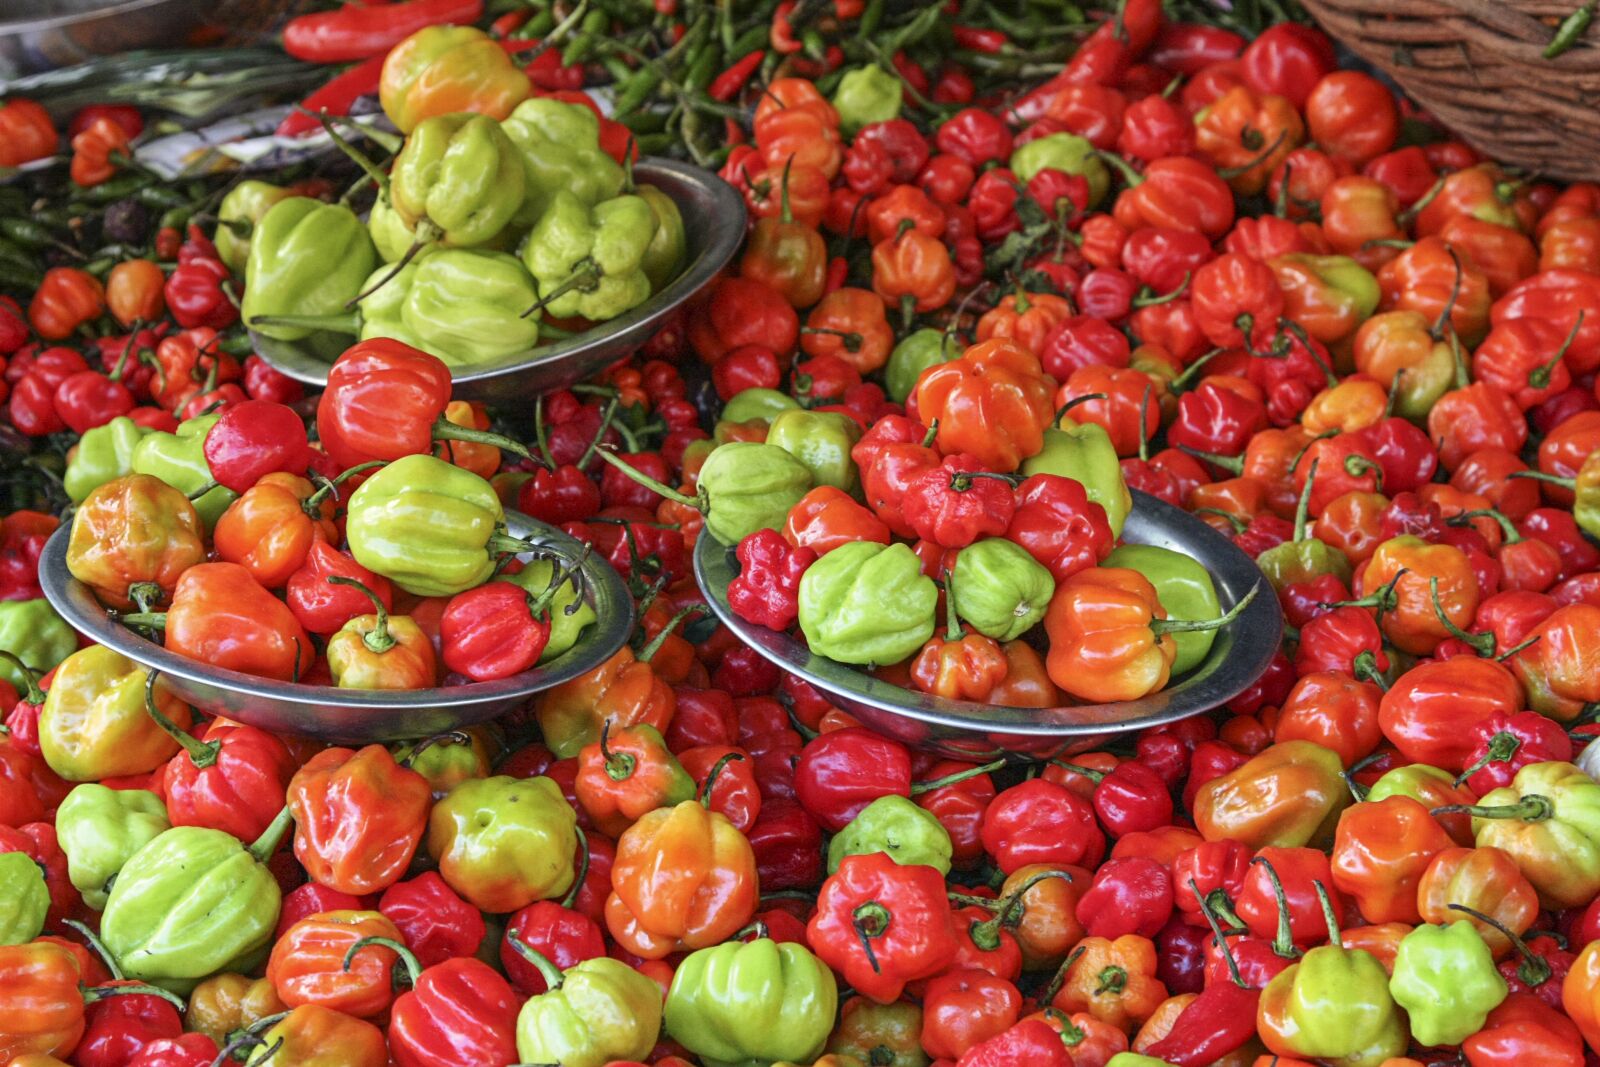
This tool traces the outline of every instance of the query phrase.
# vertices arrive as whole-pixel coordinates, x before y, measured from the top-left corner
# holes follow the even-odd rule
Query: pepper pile
[[[633,357],[524,411],[489,411],[453,398],[438,335],[378,309],[422,292],[442,306],[430,329],[474,337],[443,303],[462,285],[416,287],[429,265],[486,248],[432,249],[361,304],[394,332],[348,349],[312,397],[249,354],[231,299],[247,267],[281,267],[283,315],[334,311],[378,273],[369,224],[334,203],[349,170],[165,190],[125,156],[139,116],[99,111],[76,136],[83,179],[7,217],[0,246],[9,513],[0,526],[0,1062],[14,1066],[1580,1067],[1600,1053],[1600,187],[1559,188],[1479,159],[1366,75],[1338,68],[1319,31],[1288,21],[1251,36],[1130,0],[1082,27],[1015,3],[541,9],[527,20],[577,56],[579,77],[627,65],[689,153],[715,158],[752,208],[753,229],[736,265]],[[704,616],[687,551],[703,531],[738,554],[745,616],[908,685],[1027,708],[1157,689],[1204,652],[1207,630],[1171,627],[1218,614],[1203,572],[1172,556],[1116,543],[1134,486],[1210,521],[1257,561],[1288,618],[1285,642],[1253,688],[1214,713],[1026,764],[988,765],[914,752],[858,723]],[[596,669],[493,724],[388,746],[330,747],[224,720],[205,721],[155,675],[99,645],[83,647],[40,598],[36,562],[68,501],[75,572],[133,625],[204,661],[273,678],[435,685],[534,664],[580,632],[570,560],[506,561],[497,526],[508,508],[563,528],[627,580],[639,603],[639,632]],[[421,41],[461,41],[437,125],[401,153],[440,159],[510,134],[508,51],[467,29],[419,29],[411,17],[475,22],[480,12],[427,0],[382,9],[399,30],[322,54],[378,75]],[[680,72],[724,15],[761,20],[769,55],[716,82],[722,146],[694,116],[710,93]],[[0,145],[46,155],[58,145],[50,121],[17,100],[0,119],[35,132]],[[375,216],[398,215],[413,173],[396,160]],[[275,291],[249,269],[247,306]],[[1043,615],[1049,653],[1022,634]]]

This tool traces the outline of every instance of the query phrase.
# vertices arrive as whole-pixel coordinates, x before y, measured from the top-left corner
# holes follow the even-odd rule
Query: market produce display
[[[1293,5],[975,0],[970,3],[404,0],[306,11],[230,67],[204,50],[120,57],[0,85],[0,489],[0,1067],[511,1067],[1313,1067],[1583,1067],[1600,1049],[1600,463],[1600,185],[1559,185],[1484,157],[1341,54]],[[1166,725],[1062,742],[1046,759],[953,760],[873,731],[715,621],[690,564],[701,542],[737,562],[730,609],[851,670],[976,707],[1073,712],[1161,693],[1202,663],[1251,597],[1277,599],[1287,623],[1268,669],[1227,705]],[[193,707],[150,665],[77,635],[46,600],[39,562],[47,540],[110,618],[189,663],[298,688],[417,691],[439,708],[552,662],[600,627],[579,569],[601,559],[628,585],[639,623],[627,645],[495,721],[383,744],[329,744]],[[459,395],[451,374],[615,321],[685,270],[685,229],[670,197],[632,177],[645,155],[685,157],[736,188],[751,216],[740,255],[634,353],[584,383],[490,408]],[[1261,572],[1230,604],[1191,555],[1124,539],[1138,490],[1209,523]],[[276,371],[254,340],[348,332],[320,390]],[[1592,7],[1549,21],[1552,62],[1584,44]],[[510,534],[518,512],[584,546],[559,553]]]

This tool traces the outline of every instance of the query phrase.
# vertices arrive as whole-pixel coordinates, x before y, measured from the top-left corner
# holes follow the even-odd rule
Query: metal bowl
[[[582,563],[586,599],[598,616],[575,645],[557,658],[532,670],[496,681],[411,691],[372,691],[279,682],[202,664],[169,651],[119,623],[102,607],[88,587],[71,576],[65,563],[70,526],[62,526],[48,541],[40,558],[40,582],[46,597],[65,620],[81,633],[148,668],[158,669],[173,692],[202,711],[273,731],[304,735],[336,742],[383,742],[421,737],[493,719],[534,695],[592,670],[621,647],[634,626],[634,606],[622,579],[603,561],[592,554]],[[576,556],[582,545],[559,530],[514,512],[507,512],[507,526],[513,534]]]
[[[677,278],[637,307],[584,333],[484,364],[452,368],[455,397],[495,404],[514,404],[533,395],[565,387],[589,377],[640,347],[664,322],[673,311],[700,291],[730,262],[744,237],[746,213],[742,196],[716,175],[688,164],[660,158],[646,158],[633,167],[636,180],[656,186],[674,200],[683,217],[686,237],[686,265]],[[352,342],[350,337],[323,331],[295,343],[276,340],[251,331],[255,351],[279,371],[311,386],[325,386],[332,361]]]
[[[300,0],[24,0],[7,0],[0,4],[0,75],[31,72],[66,66],[92,58],[147,48],[179,46],[201,39],[240,43],[269,34],[277,24],[304,5]]]
[[[913,745],[960,759],[989,759],[1000,755],[1035,760],[1095,747],[1112,734],[1170,723],[1217,707],[1241,693],[1264,673],[1281,641],[1283,619],[1279,603],[1251,558],[1197,517],[1135,490],[1134,507],[1122,531],[1125,542],[1166,547],[1194,558],[1212,574],[1223,609],[1229,609],[1258,585],[1265,587],[1238,618],[1219,632],[1206,659],[1161,691],[1135,701],[1038,709],[1013,708],[939,698],[905,689],[857,669],[813,654],[802,640],[740,619],[729,607],[726,588],[738,572],[734,554],[704,533],[697,543],[694,562],[698,583],[719,620],[775,665],[817,687],[835,704],[874,730]]]

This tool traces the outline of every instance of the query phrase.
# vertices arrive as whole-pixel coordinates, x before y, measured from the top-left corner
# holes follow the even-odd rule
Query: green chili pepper
[[[897,117],[901,111],[904,88],[899,78],[874,64],[867,64],[844,73],[831,100],[839,115],[841,130],[847,135],[853,135],[865,126]]]
[[[131,857],[152,840],[171,827],[163,799],[146,790],[109,788],[97,783],[83,783],[76,786],[57,809],[56,828],[59,844],[67,857],[69,877],[88,907],[98,911],[105,908],[111,881]]]
[[[302,197],[289,197],[269,208],[253,232],[246,268],[246,289],[241,308],[242,320],[266,336],[288,341],[304,339],[313,328],[286,325],[254,324],[255,318],[291,315],[323,315],[339,313],[357,294],[377,263],[375,249],[365,227],[349,208]]]
[[[0,946],[23,944],[32,940],[42,932],[50,903],[50,897],[43,871],[33,859],[22,851],[0,853],[0,901],[6,902],[0,909]]]
[[[109,893],[101,923],[101,940],[128,977],[150,982],[183,994],[205,977],[223,971],[249,971],[263,960],[272,938],[281,905],[280,888],[266,864],[292,823],[287,807],[259,838],[248,846],[221,830],[189,826],[167,829],[137,851],[121,868]]]
[[[760,937],[750,942],[733,941],[693,952],[678,965],[665,1004],[666,1033],[710,1065],[768,1064],[777,1061],[810,1063],[820,1055],[832,1028],[837,1007],[837,986],[832,971],[802,944]]]
[[[1588,0],[1582,6],[1567,16],[1558,27],[1550,43],[1542,53],[1542,57],[1547,60],[1555,58],[1563,54],[1576,44],[1588,29],[1594,18],[1597,8],[1597,0]]]
[[[107,423],[88,430],[78,442],[77,449],[67,467],[63,481],[68,497],[75,503],[80,503],[96,488],[131,472],[133,455],[138,444],[152,431],[126,416],[118,416]]]
[[[276,203],[292,195],[288,189],[258,180],[246,180],[238,183],[223,198],[217,210],[218,224],[215,233],[214,244],[223,263],[237,275],[245,269],[253,231],[264,216]]]
[[[11,654],[37,674],[47,673],[78,648],[76,634],[44,598],[0,602],[0,650]],[[27,690],[28,680],[23,671],[8,660],[0,658],[0,676],[21,693]]]
[[[920,375],[926,369],[958,358],[962,347],[953,335],[941,330],[925,327],[913,332],[897,343],[891,352],[885,370],[885,390],[895,403],[904,403],[914,389]]]
[[[390,176],[390,199],[401,220],[416,229],[417,240],[426,241],[436,236],[450,247],[479,246],[497,237],[521,208],[526,194],[522,156],[498,122],[485,115],[458,113],[427,118],[413,130],[396,158]]]
[[[134,450],[131,463],[132,472],[155,477],[187,495],[197,493],[207,485],[214,486],[192,501],[208,531],[239,494],[216,484],[204,454],[204,440],[220,417],[217,413],[187,420],[180,423],[175,433],[152,431],[142,438]]]
[[[908,798],[892,794],[877,799],[869,804],[830,842],[828,852],[828,872],[833,874],[846,856],[883,852],[900,865],[924,865],[934,867],[947,876],[950,870],[953,845],[948,832],[934,815]]]
[[[524,100],[501,125],[521,156],[526,184],[524,202],[515,215],[514,225],[524,228],[534,226],[549,207],[557,192],[566,191],[588,208],[617,195],[624,183],[623,169],[599,147],[599,119],[587,108],[545,98]]]
[[[861,434],[860,426],[855,420],[841,413],[792,409],[778,413],[770,422],[766,443],[780,448],[794,456],[811,472],[814,485],[828,485],[852,494],[859,484],[858,472],[850,453]]]
[[[1016,543],[1002,538],[986,538],[959,550],[947,590],[957,614],[984,635],[999,641],[1010,641],[1022,636],[1043,618],[1056,588],[1052,574]]]
[[[916,652],[933,635],[938,591],[933,582],[922,573],[920,560],[906,544],[885,545],[869,542],[857,542],[838,547],[809,566],[800,581],[797,612],[801,629],[813,652],[846,664],[895,664]]]
[[[757,387],[746,389],[734,395],[724,406],[719,420],[737,423],[743,423],[758,419],[770,421],[785,411],[800,410],[800,404],[792,397],[781,391]]]
[[[1075,480],[1083,485],[1090,500],[1101,505],[1105,512],[1113,535],[1119,537],[1133,503],[1121,472],[1119,458],[1107,432],[1095,423],[1078,424],[1067,418],[1061,418],[1059,427],[1045,430],[1042,451],[1022,463],[1021,473],[1025,476],[1042,473],[1054,474]]]
[[[349,503],[347,535],[353,557],[364,566],[419,596],[451,596],[487,581],[494,571],[497,549],[522,547],[519,542],[503,543],[503,507],[492,486],[480,476],[429,455],[418,454],[397,459],[376,472],[356,490]]]
[[[1037,138],[1015,149],[1010,157],[1009,166],[1019,182],[1026,184],[1041,170],[1053,169],[1084,177],[1090,186],[1089,205],[1079,205],[1084,208],[1092,207],[1100,202],[1109,190],[1110,178],[1106,165],[1090,142],[1084,138],[1070,133],[1060,132]]]
[[[1159,601],[1171,620],[1210,621],[1223,615],[1211,574],[1192,557],[1158,546],[1124,544],[1113,550],[1103,562],[1102,566],[1128,568],[1143,574],[1156,589]],[[1175,676],[1190,670],[1201,662],[1210,651],[1216,635],[1216,630],[1180,631],[1173,634],[1178,649],[1170,672]]]
[[[1421,1045],[1456,1045],[1483,1027],[1486,1016],[1508,996],[1508,986],[1496,968],[1492,953],[1472,923],[1464,918],[1446,925],[1423,924],[1410,931],[1399,943],[1388,988],[1396,1003],[1407,1011],[1413,1037]]]
[[[541,303],[553,317],[580,316],[595,322],[613,318],[645,301],[652,291],[643,263],[659,225],[655,211],[647,201],[636,195],[617,196],[590,206],[564,190],[556,193],[525,242],[521,255],[538,288]]]

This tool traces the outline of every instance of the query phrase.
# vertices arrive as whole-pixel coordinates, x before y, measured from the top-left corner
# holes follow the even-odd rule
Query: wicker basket
[[[1566,53],[1548,60],[1541,57],[1559,25],[1584,0],[1301,0],[1329,34],[1401,85],[1413,98],[1477,148],[1496,159],[1556,178],[1600,180],[1600,17]]]

